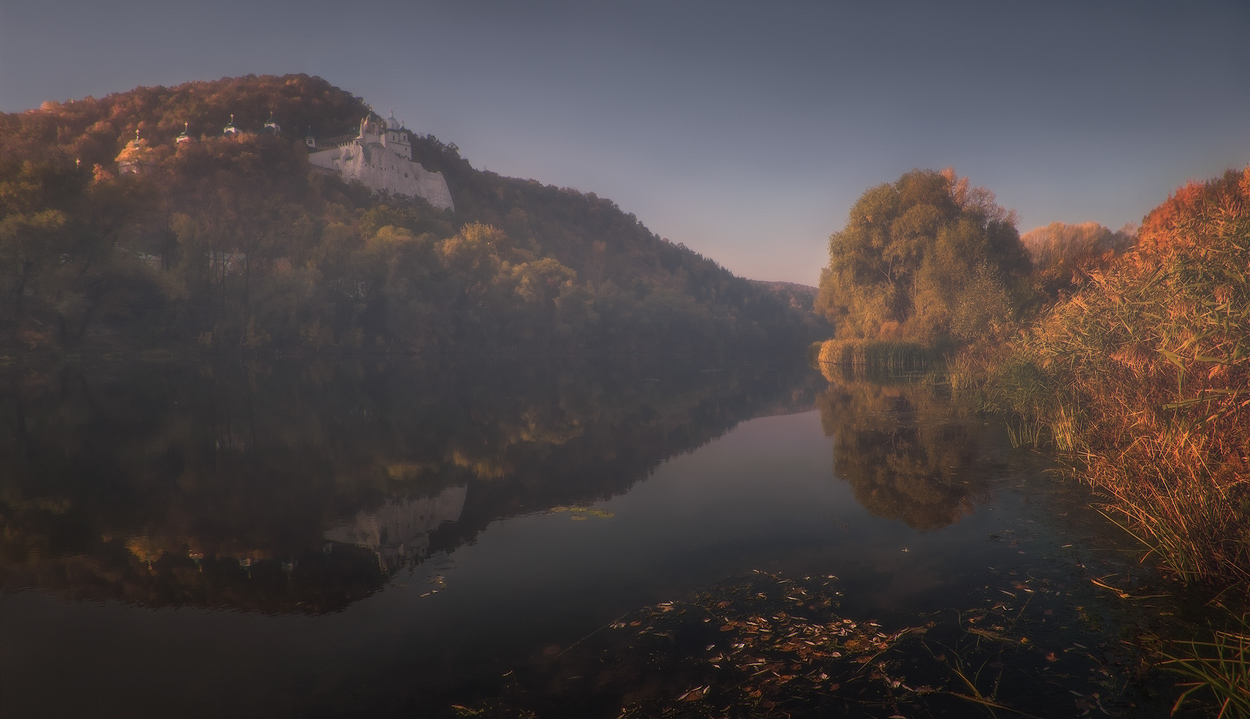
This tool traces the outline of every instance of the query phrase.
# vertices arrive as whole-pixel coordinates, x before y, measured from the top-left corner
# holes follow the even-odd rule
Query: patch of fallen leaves
[[[483,707],[493,716],[521,716],[526,714],[609,715],[627,719],[658,717],[776,717],[857,714],[916,717],[974,711],[969,703],[1030,716],[1013,703],[1043,714],[1071,714],[1116,710],[1105,692],[1115,668],[1081,646],[1053,633],[1058,594],[1046,584],[1032,580],[1007,584],[1014,592],[988,587],[982,606],[930,615],[918,625],[887,629],[876,621],[841,615],[838,579],[832,575],[795,578],[758,571],[683,601],[665,601],[619,618],[562,650],[551,651],[511,676],[504,697]],[[1025,635],[1030,629],[1042,632],[1034,638]]]

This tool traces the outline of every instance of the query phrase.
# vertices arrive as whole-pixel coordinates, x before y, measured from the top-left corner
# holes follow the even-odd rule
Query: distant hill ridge
[[[0,275],[0,325],[9,344],[70,346],[86,342],[189,343],[208,348],[296,347],[416,351],[439,346],[512,347],[616,350],[719,349],[804,342],[823,333],[802,292],[783,292],[736,277],[715,262],[656,235],[609,200],[575,190],[475,170],[455,146],[428,135],[394,134],[403,127],[375,119],[363,99],[308,75],[242,77],[147,88],[0,115],[0,189],[8,200],[0,211],[0,251],[11,259]],[[370,141],[427,172],[433,192],[412,192],[343,169],[344,162],[370,163],[347,151],[310,162],[324,146],[308,140],[352,133],[360,140],[366,128]],[[397,160],[386,170],[401,178],[407,167]]]

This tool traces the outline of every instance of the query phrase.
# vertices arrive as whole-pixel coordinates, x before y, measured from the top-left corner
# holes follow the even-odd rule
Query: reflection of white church
[[[315,166],[335,172],[348,181],[356,180],[376,191],[386,191],[392,194],[423,198],[439,209],[454,209],[451,193],[441,172],[430,172],[412,158],[412,149],[409,133],[393,116],[384,121],[371,113],[361,120],[358,134],[318,141],[310,134],[306,139],[309,149],[309,160]]]
[[[354,545],[375,551],[382,571],[390,571],[425,558],[429,550],[429,534],[444,523],[457,521],[462,514],[467,492],[466,486],[447,487],[436,496],[420,497],[388,502],[372,512],[359,511],[351,523],[338,526],[325,532],[325,540]]]

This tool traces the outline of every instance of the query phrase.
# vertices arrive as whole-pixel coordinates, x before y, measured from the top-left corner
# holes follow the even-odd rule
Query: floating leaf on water
[[[690,690],[679,697],[678,698],[679,701],[694,701],[703,699],[707,692],[710,686],[702,686]]]

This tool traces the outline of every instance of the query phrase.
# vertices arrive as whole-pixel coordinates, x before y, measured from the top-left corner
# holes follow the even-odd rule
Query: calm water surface
[[[3,555],[0,570],[0,714],[7,716],[188,716],[455,715],[469,711],[616,716],[624,703],[657,697],[646,676],[592,678],[574,659],[580,651],[598,661],[634,650],[611,625],[659,602],[689,599],[762,570],[780,576],[837,577],[836,616],[879,622],[886,629],[947,622],[962,631],[961,616],[1008,602],[1039,663],[1026,669],[1054,692],[1039,703],[1007,674],[998,699],[1046,716],[1077,715],[1101,701],[1116,714],[1167,715],[1168,695],[1133,676],[1120,639],[1137,625],[1092,577],[1128,588],[1153,580],[1129,545],[1091,511],[1081,490],[1044,476],[1045,458],[1009,447],[1001,422],[954,410],[939,386],[909,382],[830,381],[791,360],[727,360],[404,364],[381,362],[177,366],[139,363],[10,370],[3,395]],[[908,715],[986,713],[976,704],[907,703]],[[839,713],[888,716],[888,708],[849,703]],[[1047,664],[1068,651],[1086,664]],[[704,651],[675,642],[672,653]]]

